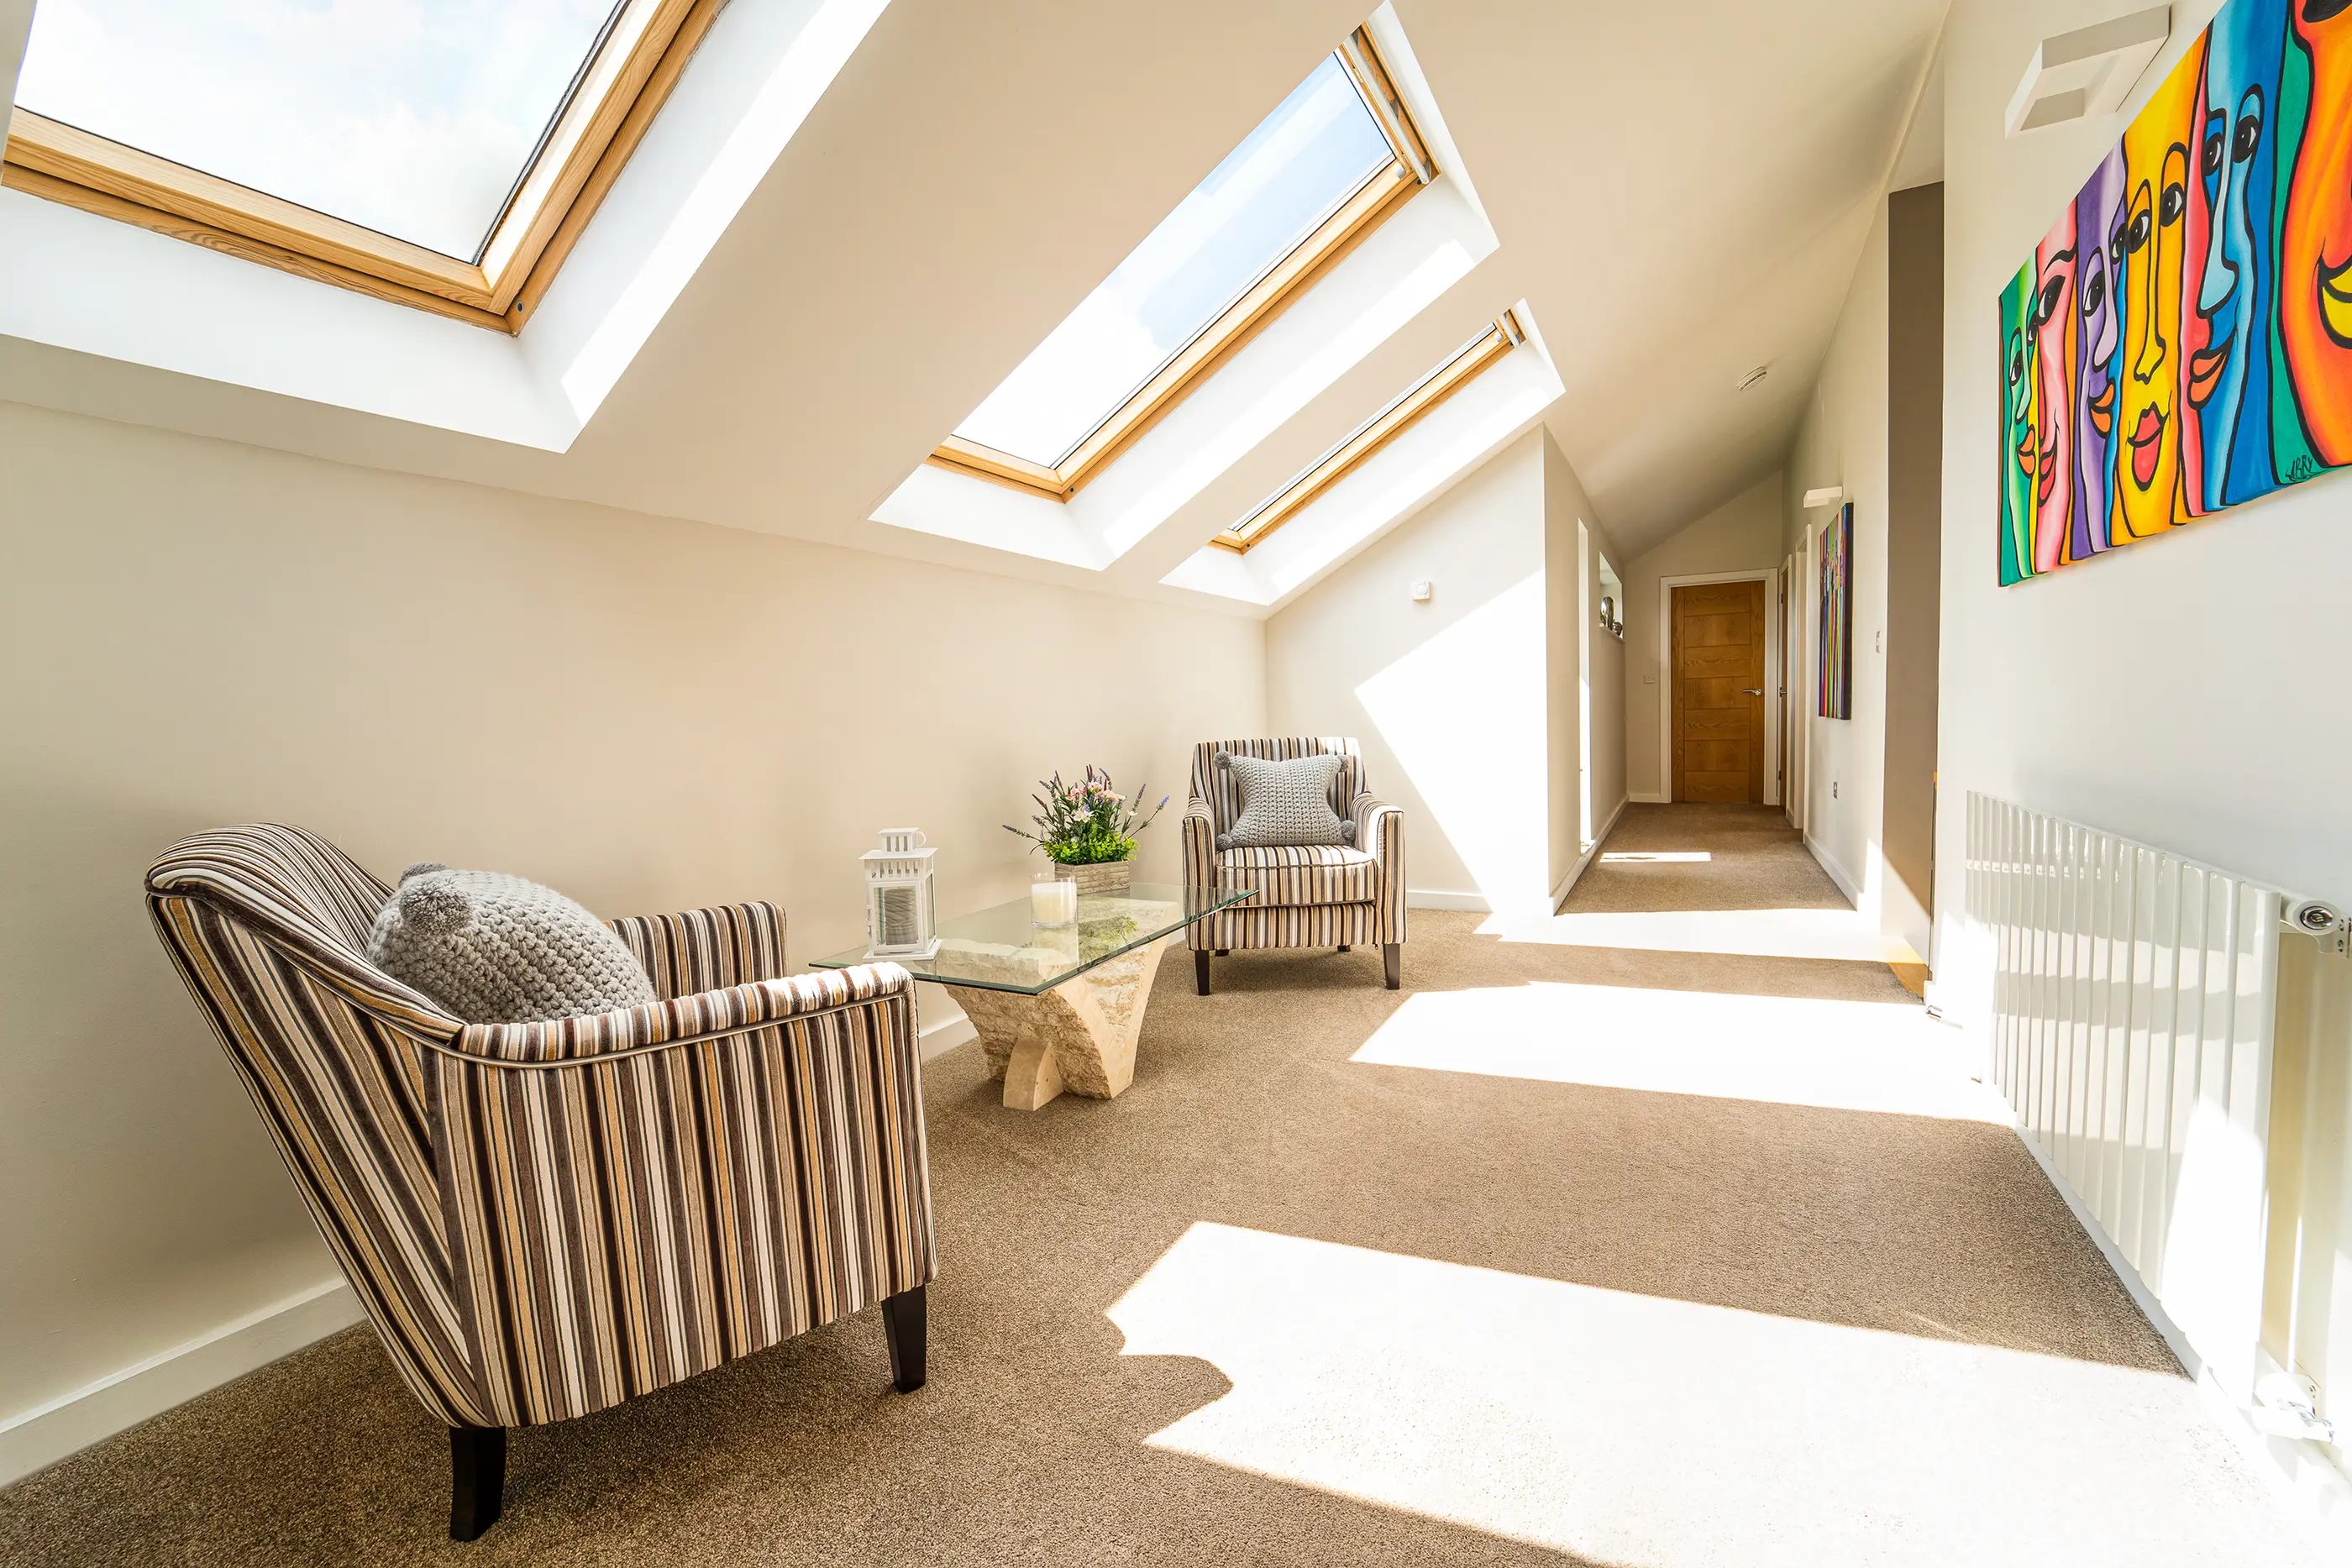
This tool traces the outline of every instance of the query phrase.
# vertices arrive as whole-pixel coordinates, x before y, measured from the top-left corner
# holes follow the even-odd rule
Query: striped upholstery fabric
[[[630,1020],[610,1036],[582,1041],[577,1020],[467,1027],[457,1051],[433,1054],[440,1158],[460,1296],[470,1322],[499,1325],[477,1338],[478,1375],[496,1425],[528,1425],[590,1413],[769,1346],[927,1281],[934,1273],[912,986],[898,966],[876,966],[738,988],[605,1018]],[[674,1023],[697,1045],[657,1044]],[[540,1071],[509,1063],[561,1062]]]
[[[647,971],[656,996],[667,1000],[784,974],[783,912],[772,903],[758,903],[667,915],[627,917],[608,922]]]
[[[1347,846],[1309,845],[1237,849],[1221,852],[1218,858],[1219,881],[1227,888],[1254,890],[1256,907],[1371,903],[1379,892],[1379,866],[1371,855]]]
[[[770,904],[614,923],[655,979],[656,1005],[551,1022],[466,1026],[367,964],[361,945],[388,887],[302,830],[259,825],[204,835],[174,846],[149,873],[149,902],[161,936],[221,1039],[404,1382],[450,1426],[532,1425],[587,1414],[764,1347],[929,1281],[935,1270],[912,981],[894,964],[782,979],[783,915]]]
[[[1371,796],[1355,739],[1344,737],[1305,737],[1203,742],[1194,747],[1190,798],[1182,825],[1186,886],[1253,888],[1257,897],[1186,927],[1187,946],[1198,950],[1401,944],[1406,937],[1403,813]],[[1335,753],[1348,759],[1333,779],[1334,811],[1357,825],[1350,855],[1360,854],[1370,875],[1350,866],[1344,873],[1308,868],[1307,862],[1243,859],[1246,856],[1304,856],[1325,852],[1306,849],[1217,852],[1213,841],[1241,811],[1231,774],[1213,765],[1220,749],[1268,759]],[[1314,899],[1306,884],[1317,877],[1328,877],[1339,898]]]

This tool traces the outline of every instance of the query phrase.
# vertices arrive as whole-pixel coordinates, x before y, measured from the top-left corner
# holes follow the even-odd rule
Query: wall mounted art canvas
[[[1819,653],[1816,714],[1823,717],[1844,719],[1851,717],[1853,636],[1852,601],[1853,504],[1848,503],[1834,513],[1820,537]]]
[[[2137,115],[2000,297],[2002,376],[2000,575],[2005,586],[2145,538],[2352,462],[2352,5],[2344,0],[2229,0]]]

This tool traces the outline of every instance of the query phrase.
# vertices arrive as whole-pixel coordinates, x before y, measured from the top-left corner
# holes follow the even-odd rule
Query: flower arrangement
[[[1031,818],[1036,831],[1005,823],[1006,831],[1031,841],[1057,865],[1087,865],[1127,861],[1137,852],[1136,836],[1151,823],[1169,802],[1167,795],[1144,816],[1113,785],[1110,775],[1089,763],[1079,781],[1066,783],[1057,773],[1040,783],[1041,793],[1032,796],[1042,810]]]

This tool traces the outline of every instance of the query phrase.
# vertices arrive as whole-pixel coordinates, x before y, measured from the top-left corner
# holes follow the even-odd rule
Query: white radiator
[[[1968,803],[1968,911],[1995,942],[1990,1071],[2021,1124],[2226,1391],[2245,1400],[2254,1385],[2263,1328],[2266,1225],[2264,1203],[2281,916],[2295,906],[2281,892],[2110,834],[1971,792]]]

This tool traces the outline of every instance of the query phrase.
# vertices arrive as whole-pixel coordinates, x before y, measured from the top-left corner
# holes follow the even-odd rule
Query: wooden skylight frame
[[[620,11],[513,192],[476,266],[14,107],[0,163],[0,184],[312,279],[509,334],[520,330],[669,94],[725,0],[632,0]]]
[[[1434,180],[1439,171],[1367,27],[1358,27],[1337,52],[1391,149],[1391,161],[1095,428],[1057,467],[1045,465],[950,434],[926,460],[932,465],[1065,503],[1349,254],[1407,199]]]
[[[1258,544],[1525,340],[1525,332],[1514,310],[1507,309],[1478,335],[1389,402],[1264,502],[1234,528],[1213,536],[1211,544],[1241,554]]]

